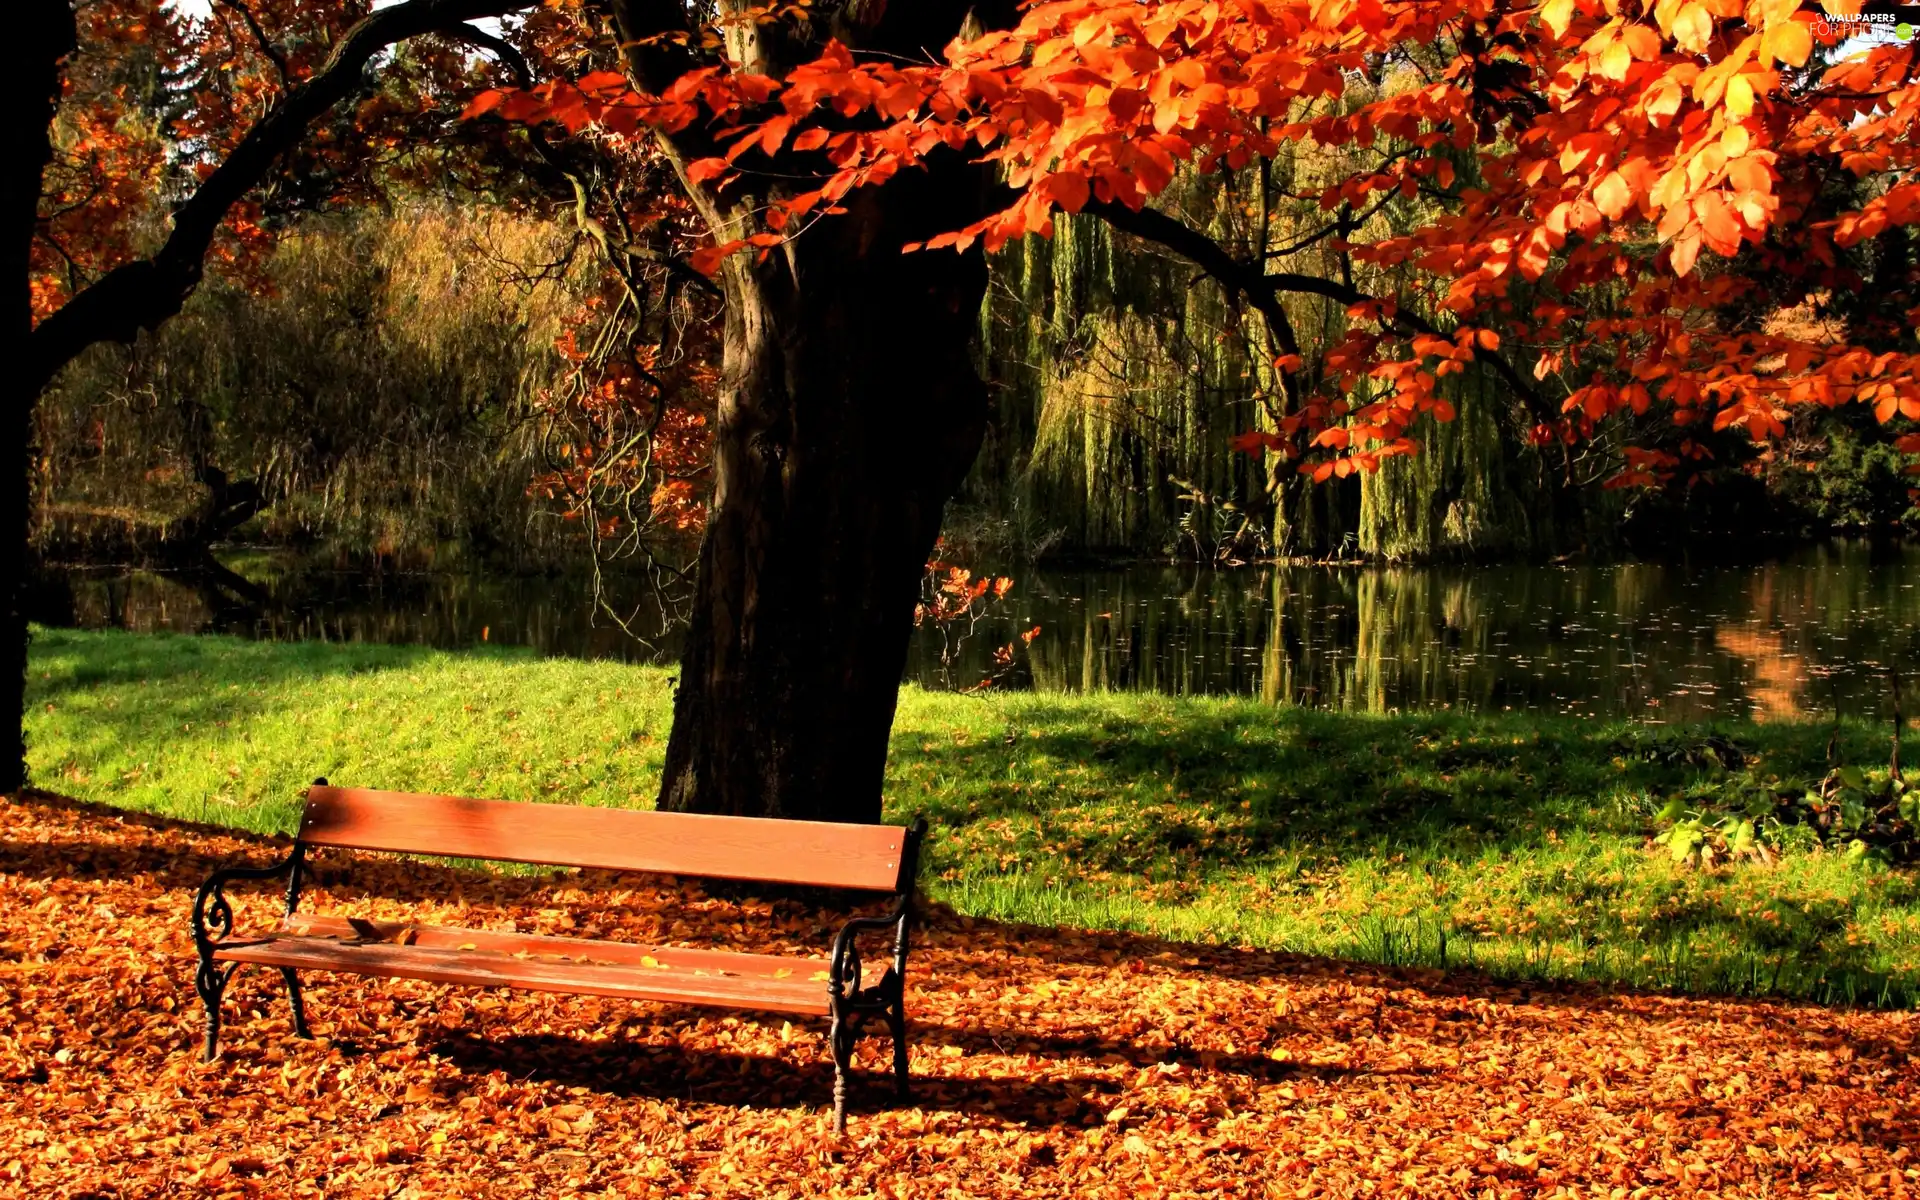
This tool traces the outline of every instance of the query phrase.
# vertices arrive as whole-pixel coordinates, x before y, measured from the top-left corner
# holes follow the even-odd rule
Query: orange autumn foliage
[[[533,488],[559,504],[563,516],[592,522],[596,540],[603,542],[649,533],[696,535],[704,524],[707,498],[706,470],[711,451],[711,412],[715,373],[707,349],[667,366],[660,344],[635,344],[622,356],[594,354],[580,346],[582,331],[601,306],[589,304],[559,343],[559,351],[572,367],[565,389],[539,397],[548,417],[575,437],[552,450],[550,468],[534,480]]]
[[[1434,382],[1479,360],[1495,366],[1535,411],[1538,441],[1590,439],[1604,422],[1657,409],[1676,425],[1778,438],[1795,409],[1867,403],[1882,424],[1920,417],[1920,359],[1910,337],[1816,340],[1753,328],[1751,309],[1788,307],[1858,284],[1839,252],[1920,218],[1913,123],[1920,104],[1914,44],[1849,41],[1841,26],[1786,0],[1663,0],[1643,7],[1604,0],[1117,0],[1049,0],[1028,5],[1016,27],[950,43],[940,63],[861,59],[839,44],[778,80],[702,67],[655,96],[634,92],[610,72],[479,102],[523,120],[597,126],[619,135],[713,122],[716,153],[689,164],[694,183],[724,190],[739,173],[811,162],[816,170],[772,202],[758,232],[709,248],[695,261],[709,271],[728,253],[769,250],[848,198],[938,154],[962,153],[997,164],[1014,195],[1005,209],[926,241],[928,251],[1051,233],[1056,212],[1096,211],[1128,229],[1183,170],[1239,170],[1297,144],[1376,151],[1378,163],[1319,190],[1326,211],[1396,194],[1428,202],[1412,228],[1341,242],[1341,249],[1392,283],[1376,292],[1281,272],[1241,255],[1223,281],[1238,291],[1320,295],[1345,307],[1347,328],[1316,371],[1319,392],[1241,445],[1296,456],[1317,479],[1346,474],[1415,448],[1408,431],[1422,418],[1452,418]],[[1621,483],[1664,480],[1675,464],[1644,456],[1627,465]],[[1858,196],[1836,202],[1825,185],[1838,174],[1861,182]],[[1412,61],[1425,56],[1392,87],[1356,88]]]
[[[366,5],[302,0],[250,0],[244,7],[215,3],[201,16],[164,0],[106,0],[76,7],[79,52],[68,61],[55,134],[55,156],[43,182],[41,227],[33,248],[34,316],[43,319],[104,273],[150,252],[162,237],[164,213],[226,158],[260,114],[270,109],[286,88],[319,70],[333,42],[366,11]],[[256,192],[232,207],[209,257],[216,268],[257,283],[252,273],[273,241],[264,210],[271,198]],[[304,154],[310,159],[332,158],[331,171],[346,174],[348,157],[364,160],[373,152],[365,142],[327,129]]]

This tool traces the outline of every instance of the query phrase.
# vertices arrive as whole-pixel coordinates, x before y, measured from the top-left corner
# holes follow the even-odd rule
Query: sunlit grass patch
[[[447,651],[363,644],[277,644],[210,637],[42,631],[36,633],[31,668],[30,760],[37,785],[62,793],[173,816],[269,832],[289,832],[297,822],[301,792],[317,776],[346,785],[610,805],[650,804],[665,748],[667,671],[553,659],[510,650]]]

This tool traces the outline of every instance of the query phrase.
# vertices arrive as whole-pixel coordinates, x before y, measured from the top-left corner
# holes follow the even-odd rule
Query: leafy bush
[[[1651,839],[1668,849],[1675,860],[1708,867],[1720,861],[1748,858],[1769,862],[1782,853],[1818,847],[1844,851],[1850,859],[1909,864],[1920,858],[1920,793],[1910,789],[1896,769],[1868,770],[1850,764],[1832,770],[1812,789],[1759,776],[1749,768],[1704,781],[1669,801],[1655,819],[1665,827]]]

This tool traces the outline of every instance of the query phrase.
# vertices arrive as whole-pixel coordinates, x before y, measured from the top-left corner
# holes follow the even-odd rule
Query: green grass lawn
[[[1633,752],[1640,743],[1683,735],[1594,720],[1431,714],[1374,717],[1142,695],[944,695],[906,688],[894,731],[886,797],[890,815],[925,812],[937,828],[925,877],[932,895],[965,913],[1052,925],[1121,929],[1405,965],[1478,968],[1511,979],[1586,979],[1714,992],[1755,992],[1906,1006],[1920,996],[1920,892],[1914,873],[1815,849],[1703,871],[1646,844],[1664,799],[1716,769]],[[318,775],[342,784],[631,807],[652,803],[668,730],[670,670],[546,658],[510,651],[248,642],[224,638],[37,631],[30,680],[30,758],[37,785],[70,796],[260,831],[292,831],[303,786]],[[1720,725],[1716,730],[1758,758],[1759,772],[1809,780],[1824,772],[1830,725]],[[1883,761],[1885,730],[1846,726],[1839,741],[1845,761]]]

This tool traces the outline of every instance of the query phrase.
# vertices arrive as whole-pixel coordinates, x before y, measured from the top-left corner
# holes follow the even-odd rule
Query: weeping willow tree
[[[323,539],[344,549],[381,554],[455,544],[539,559],[567,541],[527,487],[540,463],[536,400],[569,370],[557,346],[585,288],[597,284],[588,264],[574,267],[566,235],[551,222],[424,205],[399,211],[310,218],[282,240],[264,267],[264,296],[216,283],[200,289],[175,321],[132,347],[98,346],[73,365],[39,409],[38,533],[57,548],[144,554],[199,548],[248,522],[271,537]]]
[[[1239,320],[1219,288],[1179,261],[1146,252],[1095,219],[1062,220],[1054,239],[1016,242],[999,259],[983,321],[983,354],[998,387],[998,420],[976,476],[976,488],[1001,504],[1029,507],[1075,551],[1162,553],[1224,531],[1193,528],[1209,506],[1227,502],[1257,514],[1264,488],[1260,465],[1231,451],[1229,440],[1258,419],[1251,364]]]
[[[1358,550],[1367,556],[1391,560],[1494,555],[1523,551],[1542,543],[1551,529],[1552,512],[1538,513],[1527,502],[1526,482],[1517,478],[1513,439],[1503,428],[1496,408],[1505,402],[1498,382],[1478,366],[1440,381],[1436,392],[1456,406],[1456,420],[1427,428],[1418,455],[1385,460],[1378,472],[1361,477]]]
[[[1267,464],[1233,449],[1233,438],[1250,430],[1269,430],[1325,383],[1324,353],[1347,332],[1345,306],[1324,297],[1291,293],[1281,302],[1286,332],[1181,258],[1090,217],[1061,217],[1052,240],[1015,243],[998,256],[983,321],[986,366],[996,386],[996,419],[966,499],[999,512],[1037,513],[1062,550],[1211,559],[1352,556],[1406,560],[1554,551],[1585,542],[1591,532],[1586,499],[1566,497],[1569,475],[1527,436],[1537,420],[1510,385],[1480,366],[1444,381],[1459,418],[1421,428],[1422,454],[1386,461],[1378,473],[1311,485],[1278,459]],[[1373,148],[1305,146],[1240,171],[1185,174],[1160,202],[1244,262],[1266,262],[1375,294],[1398,294],[1400,281],[1351,258],[1345,240],[1380,240],[1420,226],[1436,197],[1396,192],[1326,211],[1313,196],[1380,166]],[[1420,79],[1410,68],[1350,89],[1349,106]],[[1291,337],[1303,362],[1283,381],[1273,366]],[[1472,156],[1460,155],[1455,187],[1471,185]]]

